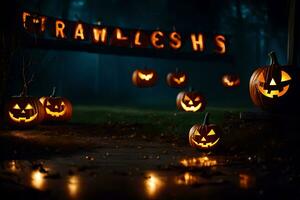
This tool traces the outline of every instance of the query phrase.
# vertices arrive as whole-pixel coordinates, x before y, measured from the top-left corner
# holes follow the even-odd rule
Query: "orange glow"
[[[45,23],[46,25],[46,17],[41,17],[41,32],[44,32],[46,28]]]
[[[74,197],[78,196],[79,191],[80,187],[80,181],[78,176],[70,176],[68,180],[68,186],[67,184],[69,193],[70,196],[76,198]]]
[[[256,182],[254,177],[247,174],[239,174],[239,182],[240,188],[244,189],[248,189],[252,187],[254,187],[255,183]]]
[[[196,176],[193,176],[191,173],[187,172],[185,173],[184,174],[184,175],[179,176],[175,177],[175,183],[178,185],[193,185],[199,183],[200,183],[200,178]]]
[[[137,31],[135,35],[134,44],[136,46],[141,46],[142,44],[140,40],[141,32],[139,31]]]
[[[208,158],[207,156],[203,156],[205,157],[192,158],[188,159],[184,159],[180,161],[180,164],[186,167],[209,167],[217,165],[217,160]]]
[[[226,53],[226,47],[225,43],[226,41],[225,36],[221,35],[217,35],[215,38],[215,43],[218,48],[217,48],[216,52],[220,54],[222,54]]]
[[[101,42],[102,43],[106,43],[107,41],[107,29],[105,28],[100,29],[98,28],[93,28],[93,39],[95,43]]]
[[[161,49],[163,49],[165,46],[162,42],[161,40],[163,39],[164,33],[160,31],[154,31],[151,35],[151,44],[152,44],[154,48]]]
[[[31,175],[31,185],[35,188],[41,190],[43,190],[45,187],[45,182],[44,175],[38,170],[34,171],[33,171]]]
[[[80,40],[84,40],[85,39],[83,25],[80,23],[78,23],[75,30],[74,39],[78,39],[79,37]]]
[[[22,16],[23,26],[26,30],[27,28],[26,23],[28,15],[29,16],[31,16],[30,13],[26,12],[23,12]]]
[[[124,36],[121,29],[120,28],[116,28],[115,31],[116,36],[117,40],[121,40],[125,41],[128,40],[128,37]]]
[[[147,178],[144,183],[145,183],[145,188],[146,192],[149,197],[155,197],[159,192],[163,186],[164,184],[164,183],[159,177],[152,173],[147,175]]]
[[[65,23],[64,22],[60,20],[56,20],[56,37],[58,38],[62,38],[62,39],[66,38],[66,36],[64,32],[65,27]]]
[[[204,48],[204,39],[203,34],[199,33],[197,37],[196,34],[191,34],[192,47],[194,51],[198,51],[203,52]]]
[[[180,49],[182,45],[181,36],[180,34],[176,32],[172,32],[170,35],[170,40],[171,40],[169,44],[170,44],[171,48],[176,49],[174,50],[179,49]]]

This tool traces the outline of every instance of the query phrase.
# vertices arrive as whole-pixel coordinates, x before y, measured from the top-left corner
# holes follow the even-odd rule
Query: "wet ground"
[[[0,142],[1,156],[0,181],[0,191],[12,199],[167,199],[226,199],[230,198],[251,199],[285,199],[299,197],[300,175],[298,164],[298,154],[295,148],[298,140],[283,140],[279,134],[263,139],[259,136],[269,125],[237,121],[229,118],[223,127],[225,137],[236,137],[234,133],[241,134],[247,130],[252,133],[255,140],[246,134],[244,141],[238,138],[234,141],[245,142],[238,145],[232,143],[224,138],[227,144],[211,152],[201,152],[188,146],[185,136],[176,136],[165,134],[142,134],[142,127],[136,124],[90,125],[77,124],[57,125],[45,125],[33,130],[9,130],[1,131]],[[263,140],[266,144],[265,148],[260,146],[259,140]]]

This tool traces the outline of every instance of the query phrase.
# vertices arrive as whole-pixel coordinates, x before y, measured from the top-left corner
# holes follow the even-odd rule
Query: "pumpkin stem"
[[[190,86],[188,91],[191,92],[195,91],[193,90],[195,89],[191,86]]]
[[[179,68],[177,67],[176,66],[175,72],[178,73],[179,72]]]
[[[275,52],[273,51],[268,54],[270,58],[270,65],[279,65],[277,57]]]
[[[56,91],[56,87],[54,85],[52,92],[53,93],[49,96],[51,97],[55,97]]]
[[[207,112],[205,115],[203,122],[203,125],[205,125],[209,124],[209,115],[211,115]]]

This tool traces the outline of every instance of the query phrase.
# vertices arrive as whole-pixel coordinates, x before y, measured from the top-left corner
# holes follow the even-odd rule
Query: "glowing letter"
[[[226,53],[226,46],[225,44],[226,40],[224,36],[222,35],[217,35],[214,40],[215,40],[215,43],[217,47],[216,52],[220,54],[222,54]]]
[[[64,38],[66,37],[64,31],[65,25],[63,21],[59,20],[57,20],[56,23],[56,36],[57,38],[61,37],[59,38]]]
[[[176,49],[174,50],[181,48],[182,45],[181,36],[180,34],[176,32],[172,32],[170,35],[170,44],[171,48]]]
[[[105,28],[100,29],[98,28],[93,28],[93,39],[95,43],[101,42],[102,43],[106,43],[107,39],[107,29]]]
[[[203,35],[200,32],[198,35],[198,38],[196,38],[196,34],[191,34],[192,46],[194,51],[198,51],[202,52],[204,49]]]
[[[83,27],[81,23],[78,23],[75,30],[74,39],[78,39],[79,36],[80,40],[84,40],[85,39],[84,35],[84,31]]]
[[[165,47],[163,43],[159,44],[159,40],[160,41],[164,38],[162,38],[164,35],[164,33],[160,31],[154,31],[151,35],[151,42],[154,47],[154,48],[161,49]]]

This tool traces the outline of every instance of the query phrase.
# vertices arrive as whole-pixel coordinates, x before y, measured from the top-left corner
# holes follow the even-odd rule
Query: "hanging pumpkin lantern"
[[[48,97],[42,97],[41,96],[40,101],[44,107],[45,111],[45,121],[67,121],[71,120],[72,116],[72,106],[71,102],[67,99],[63,97],[56,97],[55,95],[56,89],[54,86],[52,94]]]
[[[168,86],[173,87],[182,87],[186,86],[187,82],[188,82],[188,78],[187,74],[183,72],[179,72],[179,71],[176,67],[176,72],[172,72],[168,74],[166,79]]]
[[[24,83],[22,92],[21,92],[20,96],[16,96],[12,97],[6,102],[4,110],[6,119],[9,125],[16,127],[23,128],[28,128],[36,125],[40,123],[44,118],[44,109],[38,98],[28,96],[28,85],[32,82],[33,78],[33,75],[31,79],[32,80],[26,81],[25,72],[25,67],[23,67],[23,79]]]
[[[222,83],[224,87],[236,87],[240,85],[240,79],[238,75],[226,74],[224,75],[223,75],[222,79]]]
[[[209,113],[206,113],[204,120],[202,124],[196,124],[190,129],[189,134],[189,142],[192,147],[204,150],[207,150],[212,148],[216,146],[219,142],[221,134],[221,130],[217,125],[213,124],[209,124]]]
[[[155,85],[158,79],[156,71],[152,69],[147,69],[141,70],[143,69],[139,69],[135,70],[132,76],[132,81],[135,86],[140,87],[151,87]]]
[[[178,109],[181,110],[188,112],[193,112],[202,111],[204,110],[206,105],[206,101],[204,97],[199,93],[197,91],[193,91],[191,88],[190,91],[184,91],[180,92],[177,96],[176,103]]]
[[[250,95],[252,100],[255,105],[268,110],[281,109],[285,109],[285,107],[295,101],[296,81],[296,77],[300,74],[296,75],[299,71],[293,66],[279,66],[276,55],[273,51],[269,55],[272,63],[268,66],[258,68],[252,75],[250,80],[249,87]]]

